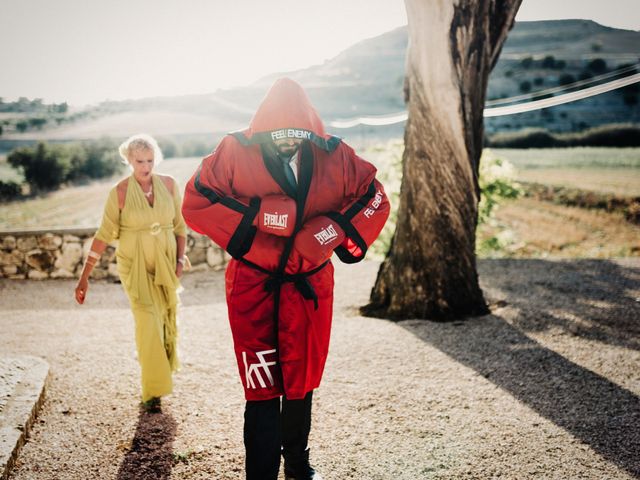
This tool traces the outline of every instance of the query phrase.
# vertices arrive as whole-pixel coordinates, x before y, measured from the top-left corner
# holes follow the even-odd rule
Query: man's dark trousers
[[[246,480],[276,480],[278,476],[281,452],[287,464],[295,464],[302,460],[305,456],[311,424],[311,409],[313,392],[308,392],[304,399],[292,400],[282,397],[282,408],[279,398],[263,401],[247,401],[245,409],[244,438],[246,453]]]

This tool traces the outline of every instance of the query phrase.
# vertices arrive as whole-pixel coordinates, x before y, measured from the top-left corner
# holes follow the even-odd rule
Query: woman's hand
[[[82,277],[78,282],[75,289],[75,298],[78,304],[83,304],[88,290],[89,283],[87,279]]]
[[[182,263],[177,261],[176,266],[175,274],[177,278],[180,278],[182,275],[184,267]]]

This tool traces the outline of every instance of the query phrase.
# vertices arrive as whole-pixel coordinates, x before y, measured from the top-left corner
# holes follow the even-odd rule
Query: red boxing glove
[[[260,231],[274,235],[288,237],[292,235],[295,227],[297,209],[295,200],[285,195],[270,195],[261,200],[259,211],[254,221],[254,223]]]
[[[346,235],[337,222],[325,216],[318,216],[306,222],[295,238],[294,247],[303,257],[314,264],[318,265],[329,259],[334,249],[340,245],[344,240]]]

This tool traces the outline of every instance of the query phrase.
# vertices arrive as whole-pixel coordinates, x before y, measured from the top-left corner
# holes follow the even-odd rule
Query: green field
[[[563,149],[492,149],[494,154],[509,161],[515,167],[517,181],[532,182],[550,185],[564,186],[603,193],[611,193],[626,196],[640,196],[640,148],[601,148],[580,147]]]
[[[91,183],[87,185],[65,188],[27,200],[0,204],[0,230],[17,230],[26,228],[73,227],[95,227],[99,224],[102,214],[103,206],[109,190],[121,177],[116,177],[111,179]],[[172,175],[179,183],[183,187],[200,163],[200,158],[167,159],[156,168],[158,172]]]
[[[10,165],[6,162],[6,156],[0,154],[0,181],[8,182],[12,181],[13,182],[20,183],[23,181],[23,177],[21,173],[16,170]]]
[[[607,258],[640,255],[640,227],[626,220],[622,211],[609,212],[601,210],[566,206],[555,202],[522,197],[518,199],[505,202],[497,208],[491,221],[479,227],[477,233],[480,256],[517,257]],[[583,192],[584,198],[592,196],[592,192],[606,196],[626,197],[628,202],[632,202],[632,197],[640,197],[640,148],[569,148],[565,149],[492,149],[493,154],[510,162],[515,168],[514,175],[517,181],[577,189]]]
[[[499,149],[493,150],[494,154],[511,162],[516,168],[516,179],[523,181],[563,185],[601,192],[611,192],[628,196],[640,196],[640,149],[574,148],[569,149],[521,150]],[[109,189],[119,178],[64,189],[24,201],[0,204],[0,230],[31,228],[66,227],[96,227],[100,221],[103,205]],[[379,146],[366,148],[359,152],[365,158],[373,162],[379,169],[379,175],[392,199],[392,204],[396,207],[400,182],[400,160],[402,153],[402,142],[395,140]],[[200,163],[200,158],[177,158],[164,161],[158,168],[159,172],[172,175],[183,187]],[[619,225],[621,234],[611,226],[611,232],[603,236],[603,240],[611,244],[616,242],[616,237],[627,245],[639,227],[625,223],[623,218],[612,216],[606,225]],[[530,221],[527,213],[533,206],[528,204],[526,208],[518,209],[514,206],[504,210],[504,216],[509,212],[509,217],[500,218],[501,214],[498,208],[498,219],[505,224],[499,230],[509,229],[516,224],[524,224]],[[593,218],[594,230],[600,232],[603,218]],[[557,216],[563,207],[553,206],[556,210],[545,213]],[[0,164],[0,173],[11,172],[6,164]],[[547,210],[547,203],[542,202],[535,207]],[[590,216],[579,219],[581,223],[592,221]],[[528,245],[536,239],[523,239]],[[527,231],[526,236],[534,235]]]
[[[556,168],[597,169],[603,168],[612,169],[640,169],[640,148],[611,148],[589,147],[575,147],[573,148],[538,149],[490,149],[499,156],[506,158],[519,169]]]

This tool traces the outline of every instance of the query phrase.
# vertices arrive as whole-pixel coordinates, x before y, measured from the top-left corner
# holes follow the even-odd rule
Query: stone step
[[[49,371],[49,366],[47,362],[39,358],[31,356],[1,356],[0,361],[0,465],[1,479],[6,480],[22,446],[25,442],[31,427],[44,400],[46,383]]]

